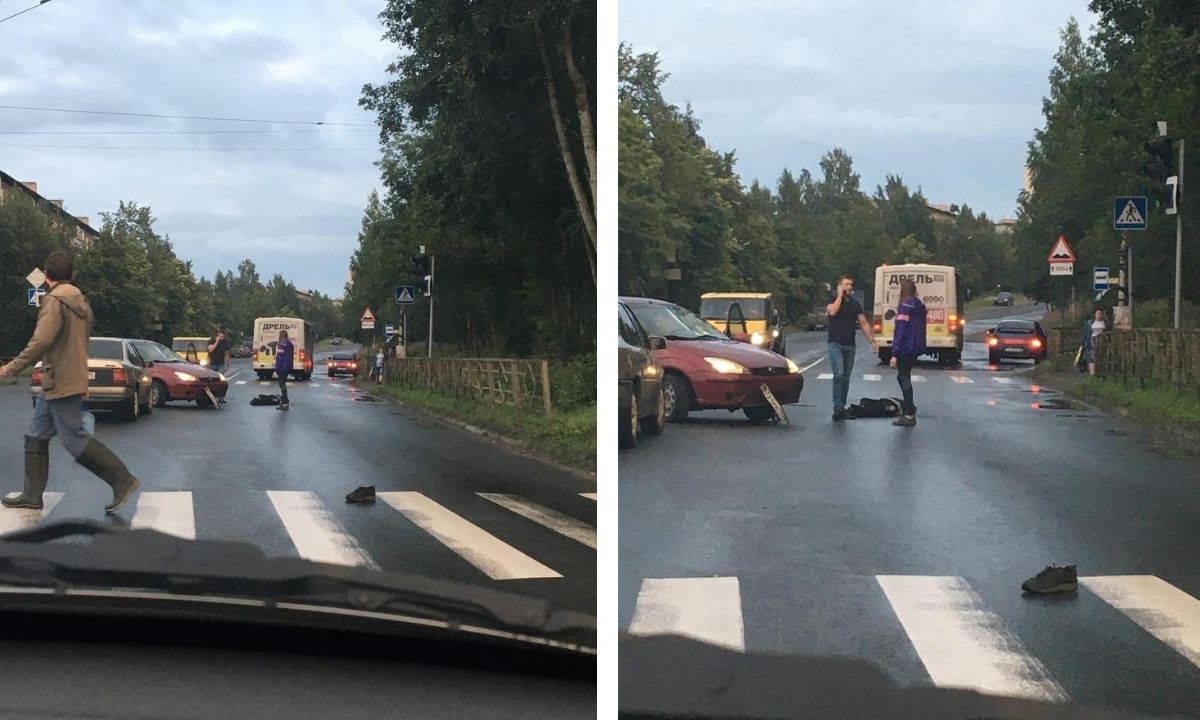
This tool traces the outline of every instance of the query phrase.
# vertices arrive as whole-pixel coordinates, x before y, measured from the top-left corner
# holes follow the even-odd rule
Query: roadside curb
[[[1045,376],[1036,378],[1047,383],[1046,387],[1054,389],[1068,396],[1076,403],[1114,419],[1137,424],[1143,429],[1153,432],[1166,433],[1174,438],[1200,444],[1200,432],[1195,431],[1173,425],[1155,422],[1136,416],[1126,408],[1115,406],[1082,397],[1075,389],[1075,383],[1067,382],[1060,384],[1056,381],[1071,377],[1070,373],[1048,372]]]
[[[441,415],[383,394],[372,394],[377,398],[417,413],[438,422],[492,441],[512,453],[527,457],[594,483],[597,482],[597,473],[566,465],[537,453],[527,442],[506,436],[491,430],[470,424],[452,417]],[[370,392],[369,387],[360,387],[355,378],[353,386],[364,392]]]

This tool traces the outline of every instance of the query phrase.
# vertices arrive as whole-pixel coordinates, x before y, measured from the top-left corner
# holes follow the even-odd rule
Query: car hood
[[[670,340],[666,350],[655,351],[656,360],[664,354],[691,355],[698,358],[715,357],[734,361],[749,369],[769,367],[786,366],[785,359],[775,353],[747,343],[728,340]]]
[[[202,379],[207,378],[218,379],[219,373],[197,364],[183,362],[185,363],[156,363],[153,370],[158,370],[169,373],[178,372],[185,372]]]

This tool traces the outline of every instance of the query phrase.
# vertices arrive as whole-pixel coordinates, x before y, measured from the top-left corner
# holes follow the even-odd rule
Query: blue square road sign
[[[1114,199],[1113,227],[1117,230],[1145,230],[1147,226],[1148,207],[1146,196],[1121,196]]]
[[[395,295],[397,304],[406,305],[415,303],[416,294],[416,286],[397,286],[395,290]]]

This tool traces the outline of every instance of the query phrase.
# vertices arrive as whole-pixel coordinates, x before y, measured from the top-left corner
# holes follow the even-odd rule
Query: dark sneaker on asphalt
[[[833,420],[838,422],[846,420],[847,415],[846,410],[843,408],[839,408],[834,410],[833,415]]]
[[[346,502],[351,503],[356,503],[373,502],[376,498],[375,486],[361,486],[346,496]]]
[[[281,404],[275,408],[279,411],[288,411],[289,409],[289,405],[287,404]]]
[[[1071,591],[1078,589],[1078,580],[1076,566],[1072,565],[1061,567],[1052,565],[1046,568],[1035,576],[1024,581],[1022,585],[1022,591],[1041,594],[1047,594]]]
[[[904,427],[914,427],[916,424],[915,416],[901,416],[893,422],[893,426]]]

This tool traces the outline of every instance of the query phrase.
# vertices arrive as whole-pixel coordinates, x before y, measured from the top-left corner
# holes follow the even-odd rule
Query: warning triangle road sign
[[[398,302],[405,303],[410,303],[415,302],[411,292],[406,287],[401,289],[398,298]]]
[[[374,321],[375,317],[368,305],[361,318],[362,321]]]
[[[1060,235],[1057,240],[1050,253],[1047,259],[1052,263],[1073,263],[1076,259],[1075,255],[1064,236]]]
[[[1145,219],[1138,209],[1134,201],[1130,199],[1121,213],[1116,222],[1119,225],[1143,225],[1146,223]]]

